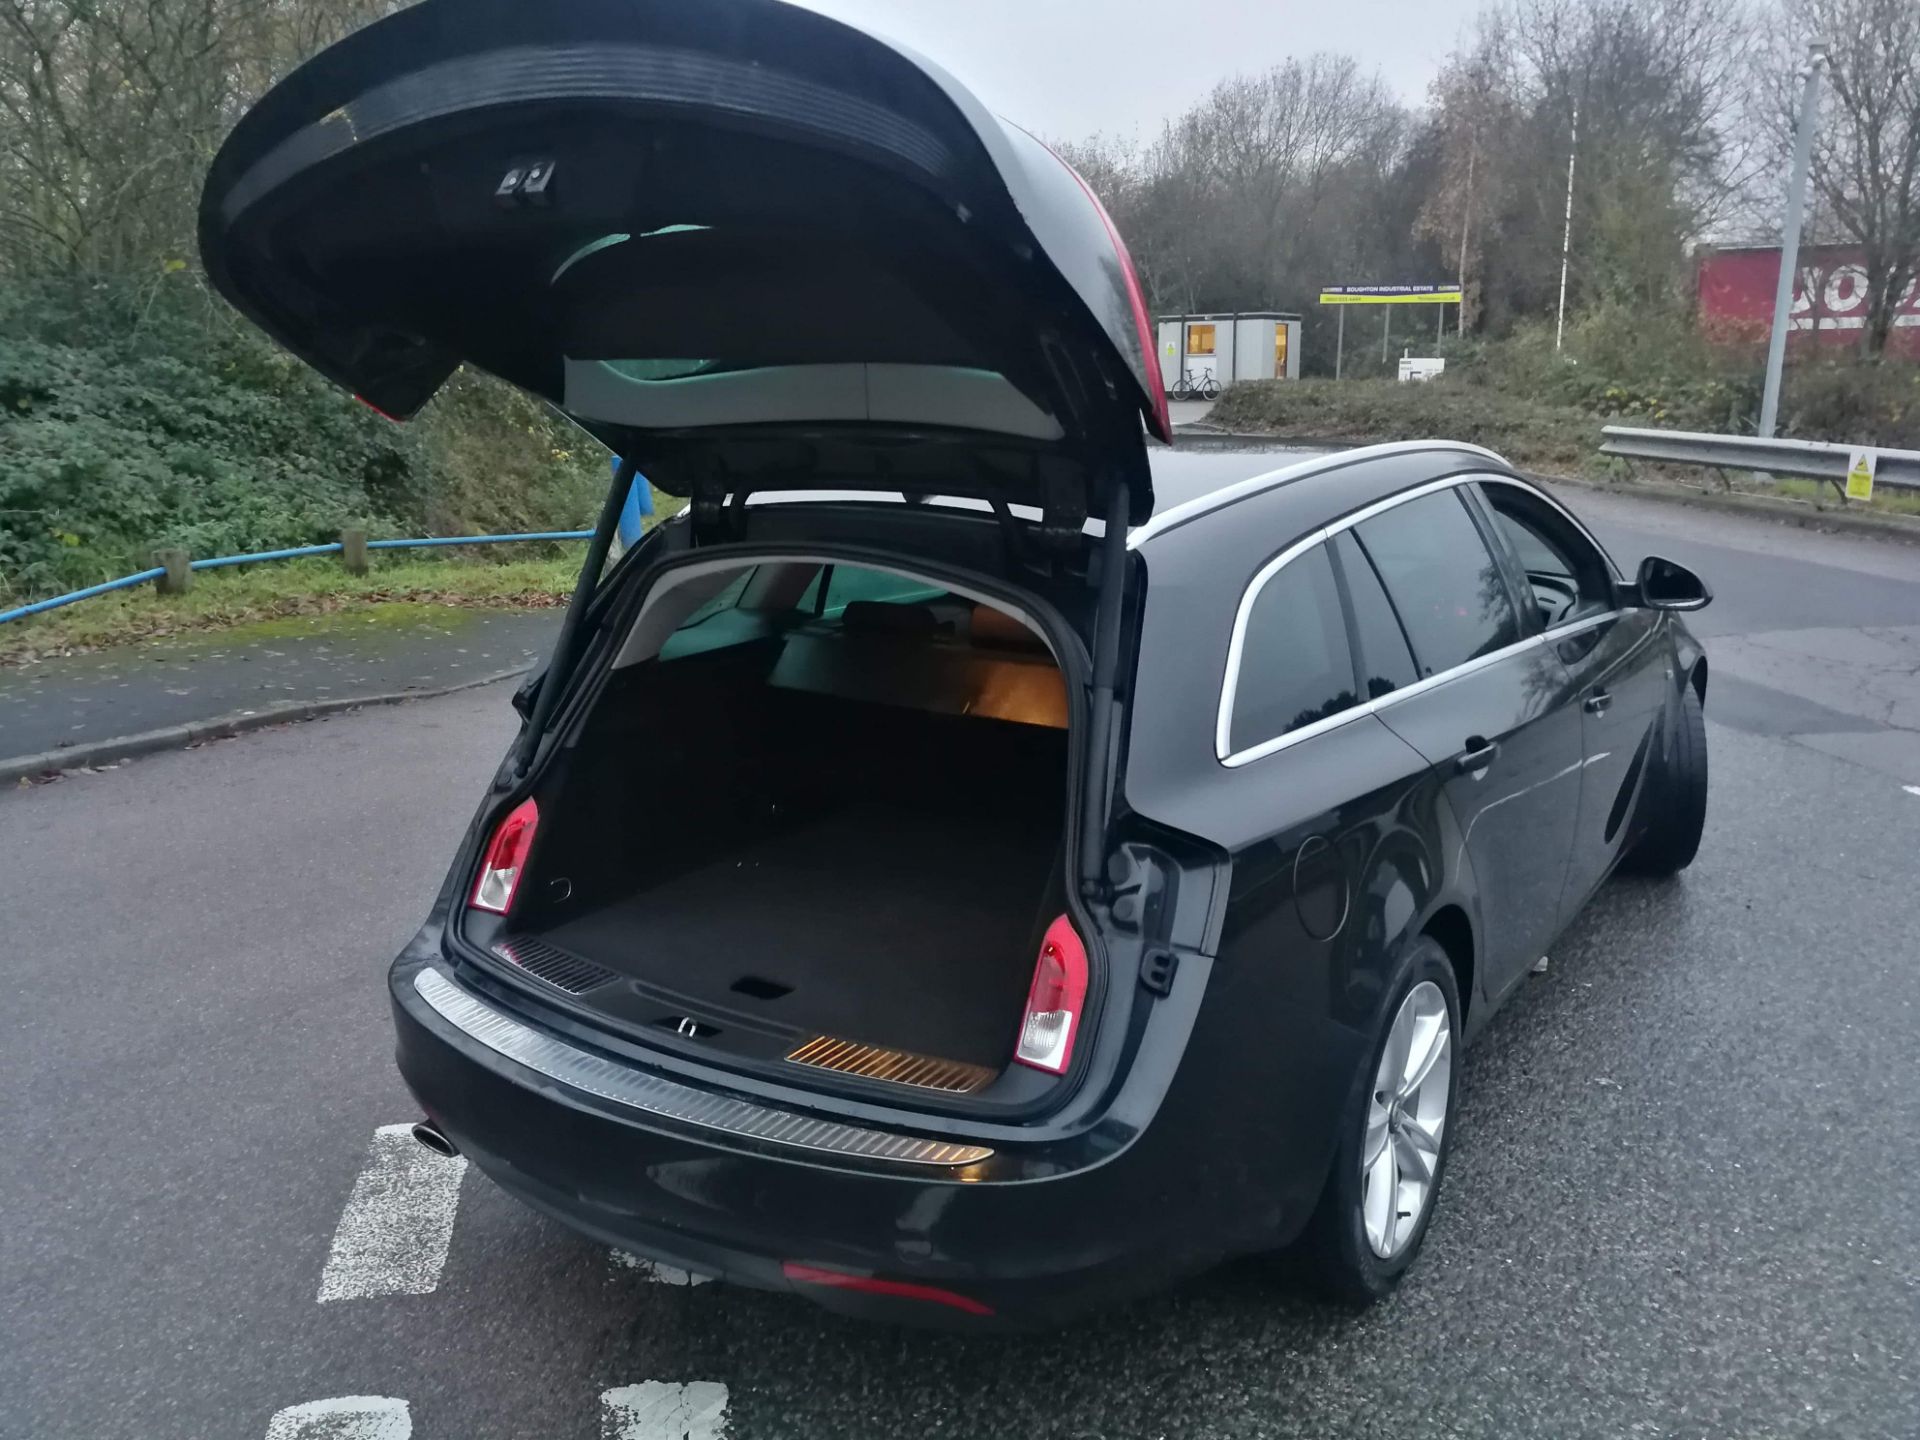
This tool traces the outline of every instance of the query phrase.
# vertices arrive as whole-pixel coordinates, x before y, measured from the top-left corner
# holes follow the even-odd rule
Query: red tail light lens
[[[510,908],[535,835],[539,817],[536,802],[529,797],[510,812],[497,827],[487,846],[480,874],[470,901],[473,908],[504,915]]]
[[[1065,914],[1056,918],[1046,932],[1037,961],[1015,1058],[1017,1062],[1055,1075],[1066,1072],[1088,987],[1088,962],[1084,946]]]
[[[1150,428],[1157,437],[1171,444],[1173,438],[1168,399],[1159,362],[1156,331],[1137,272],[1125,243],[1099,197],[1078,171],[1061,158],[1061,163],[1073,176],[1095,208],[1112,244],[1123,276],[1134,321],[1146,380],[1148,400],[1152,408]]]

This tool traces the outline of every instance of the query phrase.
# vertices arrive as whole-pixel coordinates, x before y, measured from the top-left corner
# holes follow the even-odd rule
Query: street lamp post
[[[1758,427],[1759,438],[1771,438],[1775,433],[1785,348],[1797,261],[1811,148],[1817,120],[1818,90],[1821,70],[1828,61],[1828,46],[1822,42],[1810,43],[1795,139],[1795,148],[1783,227],[1782,247],[1770,333],[1762,404]]]

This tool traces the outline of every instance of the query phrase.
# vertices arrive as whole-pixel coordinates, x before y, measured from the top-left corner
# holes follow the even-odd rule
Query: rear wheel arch
[[[1475,949],[1472,925],[1465,911],[1456,904],[1448,904],[1441,907],[1427,922],[1421,934],[1433,939],[1446,953],[1454,971],[1463,1023],[1468,1014],[1475,1009],[1473,984],[1475,967]]]

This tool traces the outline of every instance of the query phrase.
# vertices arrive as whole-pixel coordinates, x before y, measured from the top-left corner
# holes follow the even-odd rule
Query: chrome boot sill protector
[[[964,1166],[986,1160],[994,1153],[990,1148],[904,1136],[815,1119],[696,1089],[596,1055],[534,1030],[487,1005],[430,966],[417,973],[413,984],[420,997],[449,1024],[506,1058],[568,1086],[653,1115],[771,1143],[862,1158],[935,1166]]]

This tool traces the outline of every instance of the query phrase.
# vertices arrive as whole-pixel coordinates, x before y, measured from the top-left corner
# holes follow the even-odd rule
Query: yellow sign
[[[1871,451],[1857,451],[1852,454],[1846,480],[1845,493],[1849,500],[1871,501],[1876,468],[1877,455]]]
[[[1405,286],[1401,287],[1352,287],[1323,290],[1319,297],[1320,305],[1395,305],[1418,304],[1462,304],[1462,293],[1457,287],[1449,289]]]

